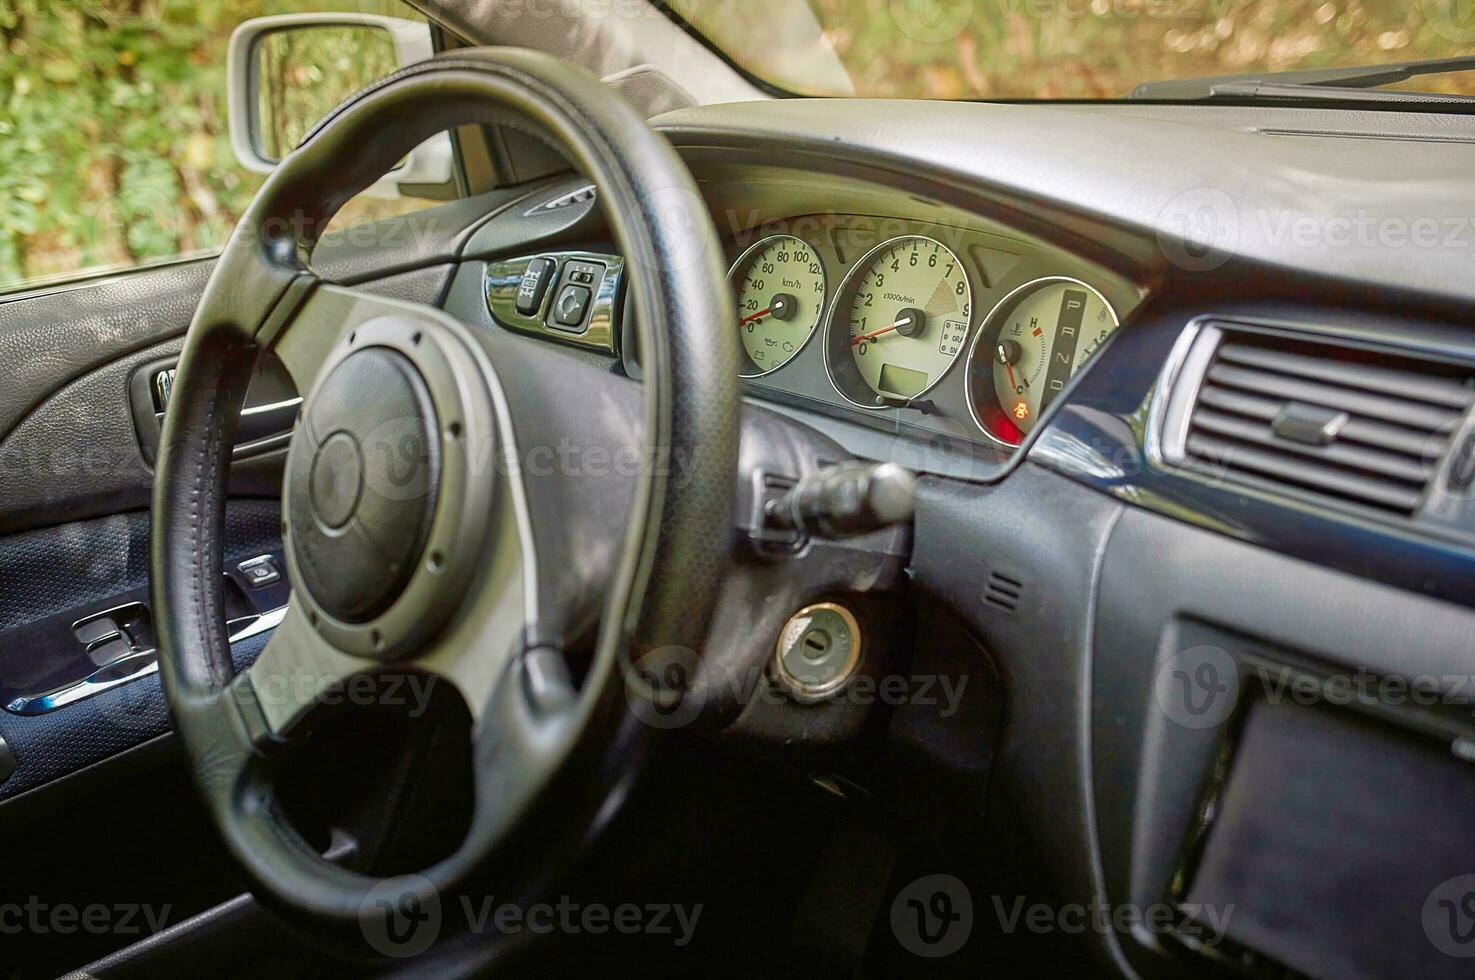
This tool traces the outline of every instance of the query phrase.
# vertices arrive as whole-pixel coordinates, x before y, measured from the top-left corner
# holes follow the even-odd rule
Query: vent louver
[[[1184,360],[1164,421],[1162,446],[1165,460],[1237,481],[1409,515],[1418,508],[1452,439],[1475,398],[1475,370],[1455,364],[1341,342],[1215,325],[1201,329]]]
[[[984,598],[987,603],[1009,612],[1015,612],[1023,595],[1023,583],[1016,578],[1006,576],[998,572],[991,572],[984,591]]]

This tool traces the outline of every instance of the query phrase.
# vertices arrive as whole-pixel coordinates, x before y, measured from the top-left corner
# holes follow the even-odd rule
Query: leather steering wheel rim
[[[323,930],[369,934],[376,908],[438,899],[496,861],[505,895],[530,886],[547,871],[513,855],[509,846],[557,788],[575,795],[559,802],[569,838],[589,834],[592,818],[627,775],[653,730],[631,715],[623,665],[637,639],[641,649],[700,650],[728,559],[738,445],[737,338],[719,328],[730,314],[717,236],[684,163],[630,106],[586,71],[543,53],[511,49],[472,49],[450,53],[392,74],[334,110],[268,178],[221,255],[188,332],[162,435],[153,502],[152,595],[163,684],[196,781],[228,848],[266,904]],[[642,363],[644,458],[617,566],[606,596],[592,666],[565,719],[569,732],[556,757],[561,779],[543,774],[520,811],[474,825],[458,851],[420,874],[380,880],[327,863],[284,822],[256,765],[274,741],[231,665],[222,600],[222,531],[230,450],[254,364],[326,287],[309,271],[305,257],[336,211],[430,135],[474,122],[518,126],[549,140],[598,188],[615,243],[627,260],[628,308],[635,311]],[[488,718],[517,698],[515,670],[502,679]],[[524,652],[547,642],[539,623],[527,623]],[[671,485],[672,459],[682,460],[680,493]],[[498,756],[478,746],[477,763],[497,764]]]

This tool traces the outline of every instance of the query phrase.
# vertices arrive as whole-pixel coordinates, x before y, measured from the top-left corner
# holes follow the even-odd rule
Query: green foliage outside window
[[[226,51],[233,28],[250,17],[307,10],[336,10],[416,16],[396,0],[3,0],[0,4],[0,290],[22,280],[97,268],[124,267],[213,249],[221,245],[262,180],[238,166],[230,148],[226,104]],[[347,50],[315,70],[338,72],[347,92],[375,77],[355,68],[349,77],[340,74],[357,59]],[[364,32],[357,41],[381,51],[383,42]]]
[[[360,88],[362,79],[380,78],[393,72],[397,66],[393,39],[386,33],[358,28],[319,28],[269,34],[259,44],[260,94],[260,118],[266,126],[261,147],[268,159],[277,160],[287,155],[322,117]]]
[[[0,291],[24,279],[141,263],[218,248],[261,181],[234,161],[227,128],[225,59],[230,32],[243,20],[260,15],[316,10],[343,10],[419,18],[399,0],[0,0]],[[828,62],[837,57],[857,94],[935,98],[1094,98],[1123,96],[1135,83],[1152,79],[1384,62],[1467,54],[1475,44],[1475,19],[1466,0],[807,0],[812,16],[795,0],[681,0],[675,5],[744,63],[802,89],[806,65],[822,63],[774,44],[789,16],[820,23]],[[393,66],[384,43],[373,34],[324,31],[322,38],[293,40],[305,57],[278,70],[306,73],[317,98],[289,107],[289,129],[301,133],[317,113]],[[1402,88],[1475,94],[1475,72],[1416,79]],[[406,206],[377,203],[354,214],[361,219]],[[622,8],[591,2],[588,11]]]

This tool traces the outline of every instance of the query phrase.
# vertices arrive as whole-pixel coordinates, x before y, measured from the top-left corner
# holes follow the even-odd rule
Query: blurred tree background
[[[316,122],[368,81],[391,74],[397,66],[394,42],[389,34],[350,28],[323,28],[267,34],[259,44],[260,86],[260,118],[266,130],[261,134],[262,148],[268,159],[281,159],[291,152]]]
[[[261,180],[238,166],[230,149],[227,125],[225,60],[229,35],[238,23],[253,16],[309,10],[346,10],[416,17],[400,0],[0,0],[0,285],[88,268],[116,267],[213,249],[222,243]],[[819,79],[859,95],[929,98],[1119,98],[1143,80],[1465,55],[1475,46],[1475,6],[1467,0],[673,0],[673,5],[747,66],[780,85],[806,91]],[[275,68],[322,97],[293,109],[300,132],[321,109],[393,67],[382,42],[339,31],[339,38],[308,41]],[[1418,79],[1404,88],[1475,94],[1475,73]],[[608,0],[567,0],[611,15],[622,9]],[[823,63],[830,74],[805,70]]]
[[[824,49],[837,53],[856,96],[950,99],[1091,99],[1124,97],[1140,81],[1412,60],[1469,54],[1475,47],[1475,6],[1464,0],[807,0],[821,31],[805,39],[792,9],[798,0],[673,0],[673,5],[742,64],[775,84],[806,94],[841,94],[815,66],[829,60]],[[1475,73],[1421,79],[1399,87],[1475,95]]]
[[[226,103],[226,51],[233,28],[249,17],[307,10],[353,11],[419,17],[395,0],[0,0],[0,288],[21,280],[90,268],[127,266],[221,246],[262,179],[238,166],[230,147]],[[394,66],[384,62],[385,42],[371,32],[311,32],[336,36],[336,49],[318,43],[295,70],[315,75],[327,106]],[[360,45],[374,52],[361,58]]]

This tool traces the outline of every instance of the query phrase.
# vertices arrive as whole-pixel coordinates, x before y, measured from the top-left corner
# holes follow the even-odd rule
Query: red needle
[[[767,315],[771,312],[772,308],[769,307],[755,313],[742,319],[739,324],[741,326]]]
[[[902,323],[898,322],[870,333],[861,335],[852,339],[852,347],[860,345],[862,343],[867,342],[887,333],[897,329]],[[910,323],[910,319],[904,322]]]
[[[896,325],[892,325],[867,334],[861,335],[852,339],[852,347],[854,347],[897,329]]]
[[[852,347],[858,346],[862,343],[867,342],[887,333],[897,329],[901,326],[910,324],[913,318],[909,317],[903,320],[900,320],[886,327],[879,329],[868,334],[861,335],[852,339]]]
[[[1006,363],[1006,370],[1009,380],[1011,388],[1017,391],[1018,386],[1013,373],[1012,364]]]

